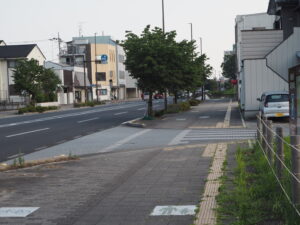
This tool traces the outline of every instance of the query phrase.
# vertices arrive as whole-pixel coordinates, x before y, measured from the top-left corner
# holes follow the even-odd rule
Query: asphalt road
[[[141,117],[144,115],[146,108],[146,103],[142,101],[136,101],[117,104],[104,105],[92,108],[85,108],[41,114],[36,114],[0,119],[0,162],[15,158],[19,154],[28,154],[35,151],[39,151],[45,148],[59,144],[96,132],[118,126],[124,122]],[[163,108],[163,100],[154,100],[154,108],[157,109]]]

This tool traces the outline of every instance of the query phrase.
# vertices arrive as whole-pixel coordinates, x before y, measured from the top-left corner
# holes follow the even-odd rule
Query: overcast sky
[[[81,24],[82,30],[82,34],[86,36],[93,36],[96,31],[100,35],[110,35],[115,39],[124,40],[125,30],[129,30],[139,34],[147,24],[154,26],[162,26],[162,21],[161,10],[162,0],[1,0],[0,17],[0,40],[3,39],[8,44],[37,43],[47,58],[47,60],[57,60],[57,43],[49,41],[50,38],[56,37],[58,32],[64,41],[70,41],[72,37],[79,35],[79,24]],[[220,64],[222,63],[224,50],[230,50],[234,42],[234,22],[236,15],[266,12],[269,0],[165,0],[165,22],[167,31],[176,30],[178,34],[178,40],[186,39],[190,39],[190,25],[187,23],[193,23],[193,36],[199,46],[201,36],[203,39],[203,52],[207,54],[210,59],[209,63],[218,71],[220,71]]]

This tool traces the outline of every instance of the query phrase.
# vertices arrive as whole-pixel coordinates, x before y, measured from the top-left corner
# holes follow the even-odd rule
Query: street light
[[[193,24],[191,23],[189,23],[191,27],[191,42],[193,39]]]

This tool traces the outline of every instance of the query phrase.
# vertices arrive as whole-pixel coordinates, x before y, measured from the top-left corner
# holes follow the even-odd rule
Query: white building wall
[[[0,61],[0,100],[4,100],[8,99],[8,86],[7,65],[7,61],[1,60]]]
[[[118,76],[118,84],[121,85],[126,85],[125,75],[125,71],[126,71],[124,62],[125,58],[125,53],[122,47],[118,45],[117,48],[117,52],[118,54],[117,59],[118,67],[117,65],[118,71],[117,70]]]
[[[246,117],[251,115],[255,115],[259,109],[259,103],[256,98],[260,98],[262,93],[268,91],[288,91],[288,83],[282,79],[275,73],[266,66],[266,59],[258,59],[256,60],[244,60],[244,86],[245,94],[244,92],[245,100],[245,104],[244,108]]]
[[[27,57],[29,59],[34,59],[38,61],[40,66],[41,65],[43,66],[45,61],[45,57],[44,56],[40,50],[37,46],[35,46],[32,51],[31,51]]]
[[[239,15],[237,16],[235,21],[236,23],[236,44],[237,54],[238,62],[237,60],[238,68],[238,72],[240,72],[242,64],[241,55],[241,45],[240,47],[242,40],[242,31],[245,30],[253,30],[254,28],[258,28],[273,29],[275,18],[275,16],[271,16],[266,13],[257,13],[259,14]]]
[[[296,53],[300,51],[300,28],[294,28],[294,33],[279,46],[276,48],[271,52],[269,54],[266,58],[267,58],[267,65],[274,70],[277,74],[283,78],[283,79],[288,80],[288,69],[297,65],[300,63],[300,59],[298,58],[297,57]]]
[[[241,45],[241,61],[245,59],[252,59],[265,58],[266,55],[276,47],[283,41],[283,31],[281,30],[267,30],[263,31],[243,31],[241,32],[242,36]]]

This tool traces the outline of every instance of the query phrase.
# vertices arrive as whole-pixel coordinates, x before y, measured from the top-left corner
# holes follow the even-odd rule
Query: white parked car
[[[263,117],[269,118],[272,117],[289,117],[289,94],[288,92],[280,91],[272,91],[268,92],[264,92],[259,100],[259,98],[256,100],[260,101],[260,105],[259,109],[261,112]]]

